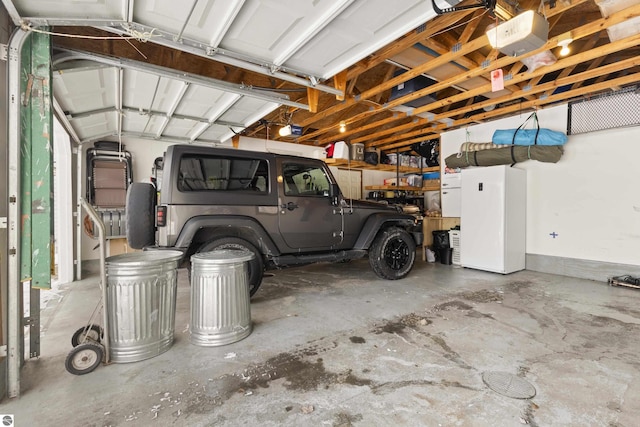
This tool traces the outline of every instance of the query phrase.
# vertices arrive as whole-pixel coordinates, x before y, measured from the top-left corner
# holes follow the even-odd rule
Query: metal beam
[[[24,356],[22,317],[22,292],[19,275],[20,267],[20,234],[21,230],[20,211],[20,123],[20,83],[21,59],[20,55],[23,46],[30,33],[17,29],[13,34],[9,43],[8,54],[8,83],[9,89],[8,112],[8,238],[8,320],[7,324],[8,338],[8,349],[7,353],[8,361],[7,396],[17,398],[20,394],[20,369]]]
[[[73,19],[57,17],[21,17],[13,7],[14,13],[10,13],[15,26],[26,25],[35,27],[44,26],[91,26],[112,33],[131,38],[132,31],[150,36],[147,41],[203,57],[289,82],[339,96],[344,96],[344,92],[331,86],[317,83],[322,80],[317,76],[312,76],[302,71],[283,67],[279,64],[269,63],[258,58],[253,58],[228,50],[218,48],[219,40],[213,40],[214,44],[210,46],[198,41],[182,38],[180,34],[176,34],[134,22],[125,20],[85,19]],[[131,5],[127,14],[131,20],[133,14]],[[3,4],[13,6],[11,1],[3,0]],[[235,12],[239,11],[238,7]]]
[[[224,105],[216,111],[208,118],[208,122],[200,126],[201,127],[190,136],[190,140],[194,141],[208,129],[214,124],[223,125],[230,127],[244,127],[235,125],[233,123],[221,121],[216,120],[223,115],[227,111],[240,100],[240,97],[236,97],[235,99],[231,99]]]
[[[179,41],[174,41],[174,35],[157,29],[134,23],[127,23],[128,29],[118,27],[110,22],[96,28],[124,36],[130,36],[130,28],[142,33],[155,34],[148,41],[164,46],[206,58],[278,79],[303,86],[313,88],[333,95],[344,96],[343,92],[331,86],[318,83],[321,79],[316,76],[307,75],[301,71],[257,60],[231,51],[204,45],[200,42],[183,39]]]
[[[170,120],[170,119],[187,120],[201,123],[212,124],[217,124],[225,126],[241,127],[242,128],[246,127],[245,123],[222,121],[218,121],[214,118],[214,119],[185,115],[175,114],[172,115],[161,111],[149,110],[145,110],[141,111],[138,109],[130,107],[123,107],[119,109],[115,107],[110,107],[87,111],[77,114],[67,114],[66,117],[70,121],[86,118],[97,114],[112,113],[116,112],[141,114],[151,116],[165,117]],[[221,115],[229,108],[229,106],[225,106],[224,110],[219,114],[214,115],[213,117],[219,117]],[[233,99],[234,104],[238,99]]]
[[[167,112],[163,123],[156,134],[156,137],[161,137],[175,111],[180,104],[190,85],[189,83],[184,83],[182,87],[172,103],[172,104]]]
[[[66,49],[62,49],[66,54],[58,56],[53,60],[54,69],[59,65],[65,62],[75,60],[85,60],[116,67],[142,71],[157,75],[166,78],[173,79],[224,91],[279,104],[307,110],[309,109],[309,105],[291,101],[285,95],[276,96],[271,92],[268,93],[248,86],[230,83],[219,80],[177,71],[169,68],[148,64],[142,62],[125,59],[117,59],[97,54],[89,53]]]

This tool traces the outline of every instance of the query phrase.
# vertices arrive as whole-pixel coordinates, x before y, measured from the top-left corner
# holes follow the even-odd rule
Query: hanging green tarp
[[[51,53],[50,36],[36,32],[31,34],[26,41],[22,51],[21,90],[21,217],[21,281],[31,281],[32,288],[51,289],[51,277],[53,229],[52,192],[53,172],[51,90]]]

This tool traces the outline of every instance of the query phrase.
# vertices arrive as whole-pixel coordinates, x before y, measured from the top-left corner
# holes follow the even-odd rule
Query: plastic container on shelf
[[[425,172],[427,173],[423,173],[423,179],[426,180],[435,179],[439,179],[440,177],[440,172]]]

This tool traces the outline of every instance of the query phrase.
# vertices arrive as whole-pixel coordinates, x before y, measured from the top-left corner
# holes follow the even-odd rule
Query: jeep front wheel
[[[243,239],[234,237],[227,237],[210,241],[199,248],[197,252],[206,252],[221,249],[231,249],[248,251],[254,255],[254,257],[248,264],[249,295],[252,296],[256,293],[261,284],[264,270],[264,265],[262,255],[254,245]]]
[[[378,233],[369,250],[369,261],[372,268],[379,277],[390,280],[395,280],[403,278],[411,271],[415,260],[416,253],[416,247],[412,237],[406,230],[396,227],[391,227]]]

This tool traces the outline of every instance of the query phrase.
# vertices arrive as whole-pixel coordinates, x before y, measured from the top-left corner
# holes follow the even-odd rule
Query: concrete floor
[[[73,332],[87,321],[100,295],[95,277],[63,288],[63,299],[45,309],[41,358],[27,362],[22,373],[22,397],[2,402],[0,413],[14,414],[16,426],[167,426],[171,425],[214,426],[397,426],[636,426],[640,417],[640,291],[601,283],[525,271],[505,276],[451,266],[419,262],[408,278],[396,282],[377,279],[365,260],[342,264],[322,264],[276,272],[266,279],[252,302],[253,333],[235,344],[205,348],[189,343],[189,287],[184,269],[179,271],[175,342],[167,352],[145,361],[98,367],[93,373],[77,377],[66,372],[64,364]],[[510,373],[534,386],[537,395],[529,399],[514,399],[491,390],[483,381],[483,374],[494,372]]]

